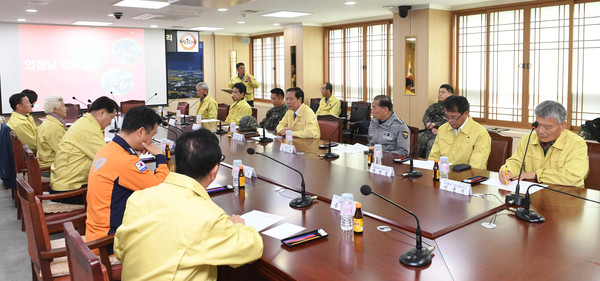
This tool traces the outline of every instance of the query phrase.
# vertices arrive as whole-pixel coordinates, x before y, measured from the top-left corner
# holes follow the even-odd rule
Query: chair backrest
[[[589,166],[589,170],[588,175],[584,183],[586,188],[597,189],[595,190],[600,190],[600,173],[596,173],[600,168],[600,143],[595,142],[591,142],[587,141],[588,148]]]
[[[347,113],[348,105],[347,101],[340,100],[340,105],[341,109],[339,117],[345,118],[346,116],[347,118]]]
[[[75,119],[81,115],[81,111],[80,106],[79,104],[65,104],[66,110],[66,115],[65,119]]]
[[[28,145],[24,145],[23,148],[26,160],[27,174],[27,181],[30,186],[34,191],[34,195],[42,195],[43,193],[42,180],[39,162],[34,153],[29,149]]]
[[[125,114],[132,108],[145,105],[145,101],[143,100],[127,100],[129,101],[125,101],[121,102],[120,106],[121,110],[122,113]]]
[[[189,115],[189,103],[185,102],[178,102],[177,109],[178,110],[180,110],[181,114],[188,115]]]
[[[43,212],[40,200],[35,196],[34,191],[23,178],[22,175],[18,175],[17,178],[18,190],[17,195],[20,201],[23,215],[22,217],[25,227],[27,237],[29,254],[32,262],[33,270],[38,277],[41,272],[43,278],[51,280],[50,262],[41,258],[40,252],[50,250],[51,247],[48,230],[46,227],[46,219]]]
[[[23,150],[23,145],[19,139],[14,131],[10,131],[10,139],[11,137],[13,151],[15,167],[15,172],[18,173],[23,173],[27,172],[27,170],[25,160],[25,156]]]
[[[358,101],[354,101],[356,102],[352,102],[351,107],[350,118],[350,122],[356,122],[362,120],[371,120],[371,104],[370,102]]]
[[[77,230],[76,231],[71,221],[64,223],[64,233],[69,269],[71,280],[84,281],[107,281],[109,280],[106,268],[101,262],[98,256],[90,250]]]
[[[257,118],[257,108],[253,107],[252,108],[252,115],[256,120]]]
[[[229,113],[230,106],[227,104],[223,103],[219,103],[218,106],[218,116],[217,118],[222,121],[225,121]]]
[[[329,140],[330,136],[332,136],[331,138],[332,142],[341,142],[343,137],[342,135],[343,127],[343,119],[340,118],[333,115],[321,115],[317,117],[319,126],[322,140]],[[335,134],[334,132],[337,128],[337,132]]]
[[[320,103],[321,98],[311,98],[310,101],[310,107],[315,113],[318,110]]]
[[[512,154],[512,145],[513,139],[510,137],[503,136],[495,132],[489,132],[491,139],[491,151],[489,156],[487,165],[487,169],[491,171],[498,171],[500,168]]]
[[[417,149],[413,149],[418,141],[418,138],[419,128],[410,126],[408,126],[411,135],[410,136],[410,146],[409,150],[414,150],[410,152],[411,155],[409,156],[416,158],[417,156]]]

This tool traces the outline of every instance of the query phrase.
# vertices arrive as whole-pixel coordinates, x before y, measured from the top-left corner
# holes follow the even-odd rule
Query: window
[[[568,112],[568,121],[571,129],[577,129],[584,121],[600,117],[600,94],[593,80],[600,72],[600,65],[591,62],[600,61],[600,2],[580,3],[573,4],[547,5],[539,4],[535,5],[522,4],[518,6],[461,13],[456,13],[457,87],[458,92],[469,100],[471,106],[470,115],[486,123],[522,127],[529,127],[534,120],[534,110],[536,105],[545,100],[552,100],[563,104]]]
[[[333,94],[340,99],[350,102],[355,101],[371,101],[375,95],[385,94],[391,96],[392,90],[391,68],[392,56],[392,25],[390,20],[385,22],[367,23],[354,26],[342,27],[334,27],[326,29],[327,57],[327,70],[328,79],[333,87]]]
[[[277,87],[282,88],[284,87],[284,42],[283,35],[278,34],[276,35],[268,35],[257,37],[253,37],[251,41],[252,43],[251,49],[252,73],[260,85],[260,87],[254,90],[255,99],[270,99],[270,90]]]

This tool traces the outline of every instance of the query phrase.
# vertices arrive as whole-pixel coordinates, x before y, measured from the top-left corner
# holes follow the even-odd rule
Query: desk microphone
[[[506,204],[521,206],[523,206],[525,202],[524,201],[524,197],[520,195],[520,182],[521,176],[523,169],[526,156],[530,141],[531,136],[534,129],[538,127],[539,123],[537,121],[532,124],[532,128],[529,135],[526,147],[526,149],[523,156],[522,164],[520,168],[519,177],[518,175],[518,180],[514,194],[510,194],[506,196],[505,201]]]
[[[432,261],[432,254],[430,250],[423,248],[422,243],[422,237],[419,220],[415,214],[401,206],[386,198],[374,192],[369,185],[363,185],[360,189],[362,194],[366,196],[372,193],[377,196],[384,200],[408,213],[413,216],[416,220],[417,224],[416,233],[416,247],[402,254],[399,260],[402,264],[412,267],[423,267],[429,265]]]
[[[332,138],[335,132],[339,130],[339,123],[338,121],[338,126],[336,126],[336,128],[331,134],[329,140],[328,148],[328,152],[323,155],[324,158],[329,159],[335,159],[339,158],[339,155],[331,152],[332,142]]]
[[[87,108],[87,105],[82,101],[78,99],[74,96],[71,98],[82,104],[83,106],[84,104]],[[79,116],[80,118],[83,114],[82,115],[81,110]]]
[[[194,105],[195,105],[202,100],[204,99],[202,98],[199,99],[194,103],[190,106],[189,105],[189,109],[192,109]],[[183,118],[183,120],[181,121],[183,121],[181,125],[190,125],[190,123],[187,123],[185,118],[186,118],[184,113]]]
[[[218,129],[213,133],[221,135],[224,134],[225,134],[228,132],[222,129],[222,122],[220,119],[219,122]]]
[[[261,138],[259,140],[260,143],[268,143],[273,142],[273,139],[266,137],[266,129],[264,127],[266,126],[263,126],[262,131],[263,129],[263,134]]]
[[[175,140],[179,139],[178,138],[178,135],[176,131],[170,128],[172,127],[166,122],[163,122],[159,125],[162,127],[171,132],[175,134]],[[175,126],[175,128],[181,131],[181,132],[185,132],[179,128]],[[168,135],[167,138],[168,140]]]
[[[568,193],[538,184],[531,184],[527,189],[525,197],[523,200],[524,204],[523,203],[524,208],[518,208],[515,213],[516,217],[522,220],[533,223],[541,223],[545,222],[545,218],[541,215],[535,211],[531,211],[530,208],[531,200],[529,190],[532,186],[536,186],[577,198],[600,204],[600,202]]]
[[[262,153],[256,152],[254,148],[248,148],[247,153],[251,155],[256,154],[258,154],[266,157],[292,170],[297,172],[301,177],[302,181],[301,182],[301,196],[294,199],[289,203],[290,207],[299,208],[306,207],[311,205],[313,201],[312,197],[306,195],[305,186],[305,182],[303,176],[301,172],[275,159],[269,156]]]
[[[413,159],[415,154],[416,146],[418,145],[418,141],[416,141],[408,155],[410,160],[409,164],[409,168],[406,172],[401,175],[404,177],[419,177],[423,175],[422,172],[418,171],[419,170],[414,170],[414,166]],[[426,126],[425,131],[429,130],[434,122],[430,122],[429,126]]]
[[[117,111],[117,114],[115,116],[114,125],[113,129],[110,129],[109,132],[112,133],[116,133],[120,132],[120,128],[118,128],[118,117],[119,113]],[[112,97],[114,102],[118,105],[117,101],[116,100],[112,91],[110,93]]]
[[[155,94],[151,96],[151,97],[146,100],[146,104],[147,103],[153,98],[158,95],[156,92]]]

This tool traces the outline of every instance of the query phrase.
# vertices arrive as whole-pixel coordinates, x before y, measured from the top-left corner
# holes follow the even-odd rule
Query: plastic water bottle
[[[292,130],[286,130],[286,144],[292,145],[293,143],[293,141]]]
[[[233,161],[233,166],[232,171],[233,181],[232,185],[235,187],[237,187],[239,183],[239,168],[242,164],[242,160],[237,159]]]
[[[176,120],[177,124],[181,124],[181,110],[177,110],[176,113]]]
[[[382,145],[380,144],[375,144],[374,147],[374,163],[380,165],[382,165],[382,160],[383,156]]]
[[[352,193],[343,193],[342,196],[341,208],[340,212],[341,216],[341,227],[342,231],[352,231],[353,229],[354,224],[353,219],[353,208],[354,202]]]
[[[231,123],[230,126],[231,137],[233,137],[235,135],[236,131],[236,125],[235,123]]]
[[[196,117],[196,124],[201,124],[202,118],[202,117],[199,113]]]
[[[449,160],[447,156],[441,156],[440,159],[439,163],[440,181],[443,180],[447,180],[448,178],[450,169]]]

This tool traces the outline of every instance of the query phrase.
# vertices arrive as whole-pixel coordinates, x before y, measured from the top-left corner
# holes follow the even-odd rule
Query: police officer
[[[274,108],[269,109],[266,114],[265,118],[260,122],[259,126],[268,130],[275,130],[277,126],[288,110],[288,108],[285,102],[285,95],[283,90],[279,88],[275,88],[270,91],[271,93],[271,100]]]
[[[396,153],[403,155],[409,155],[410,147],[410,131],[408,127],[393,111],[393,105],[390,98],[385,95],[377,95],[372,102],[372,112],[374,119],[371,121],[368,132],[369,146],[373,146],[375,144],[381,144],[384,151]]]

